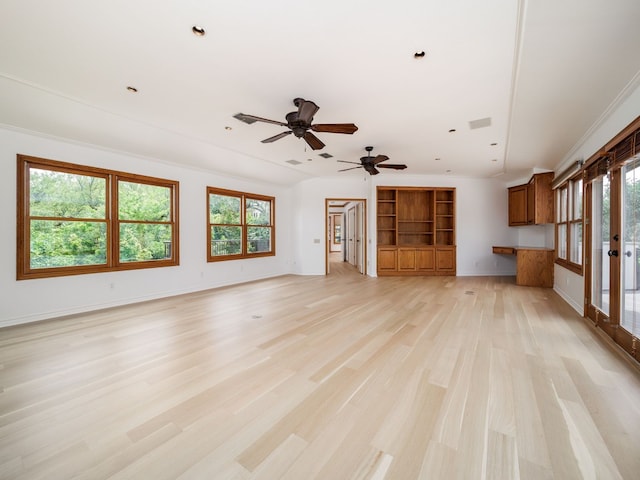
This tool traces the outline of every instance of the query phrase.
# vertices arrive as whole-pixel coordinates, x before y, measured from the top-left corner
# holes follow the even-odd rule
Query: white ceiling
[[[373,154],[386,154],[392,163],[407,163],[407,171],[382,170],[381,175],[448,174],[481,177],[518,175],[535,168],[553,169],[626,90],[640,83],[640,0],[402,0],[244,1],[162,0],[59,1],[3,0],[0,21],[0,123],[167,161],[283,184],[291,184],[312,176],[363,175],[362,169],[336,173],[346,166],[335,160],[359,161],[366,145],[374,146]],[[269,123],[244,124],[232,117],[238,112],[283,121],[296,96],[315,101],[320,107],[313,123],[355,123],[360,129],[353,135],[316,133],[327,147],[316,152],[291,135],[268,145],[259,142],[285,129]],[[489,127],[470,129],[469,121],[491,118]],[[206,36],[198,37],[191,33],[194,24],[206,28]],[[413,58],[416,51],[426,51],[423,59]],[[138,93],[127,92],[126,86],[136,86]],[[325,152],[334,156],[328,160],[317,155]]]

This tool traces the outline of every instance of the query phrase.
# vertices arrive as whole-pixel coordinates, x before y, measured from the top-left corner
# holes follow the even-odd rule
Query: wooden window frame
[[[275,224],[275,197],[231,190],[208,186],[207,191],[207,262],[214,262],[271,256],[275,256],[276,252],[275,237],[276,233]],[[210,202],[211,195],[216,195],[236,197],[240,200],[240,223],[235,224],[222,224],[212,223],[210,213],[211,209]],[[212,227],[223,226],[239,227],[241,230],[241,248],[239,254],[219,255],[212,255]],[[247,199],[269,202],[270,206],[270,221],[269,225],[254,225],[248,224],[246,220],[247,204]],[[265,252],[250,252],[248,246],[248,228],[252,226],[269,229],[270,231],[270,250]]]
[[[555,190],[556,213],[555,224],[555,262],[563,267],[583,276],[584,254],[584,184],[581,172],[576,175],[570,178]],[[573,257],[573,235],[574,227],[581,225],[582,239],[582,244],[580,255],[581,262],[577,263],[571,260]],[[563,244],[566,258],[560,257],[560,231],[564,226],[565,236]],[[579,215],[576,209],[576,204],[577,185],[579,185],[580,198],[581,206],[580,204]],[[562,205],[561,198],[566,192],[566,203]]]
[[[17,162],[17,280],[44,278],[127,270],[175,266],[179,265],[179,229],[178,214],[179,182],[175,181],[58,161],[18,154]],[[30,228],[32,217],[30,213],[30,168],[101,178],[105,179],[105,217],[97,219],[70,219],[70,221],[93,221],[106,223],[105,241],[106,247],[106,260],[103,264],[64,266],[37,268],[31,268]],[[166,221],[120,221],[118,213],[118,186],[120,181],[170,188],[170,218]],[[165,259],[134,261],[120,261],[119,231],[121,223],[134,223],[165,224],[170,226],[171,232],[170,255]],[[67,221],[67,217],[52,217],[63,219]]]

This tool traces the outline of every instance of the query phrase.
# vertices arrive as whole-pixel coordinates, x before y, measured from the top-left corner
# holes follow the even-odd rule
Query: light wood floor
[[[343,256],[342,252],[334,252],[329,254],[329,275],[333,276],[342,275],[350,275],[359,274],[357,267],[343,260]]]
[[[515,286],[512,278],[421,277],[376,279],[356,274],[321,277],[288,276],[89,314],[0,330],[0,479],[312,479],[335,480],[362,479],[640,479],[640,375],[551,290]]]

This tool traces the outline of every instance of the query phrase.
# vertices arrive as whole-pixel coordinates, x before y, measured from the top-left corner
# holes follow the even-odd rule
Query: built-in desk
[[[554,256],[554,249],[539,247],[509,246],[493,246],[493,254],[516,255],[516,285],[553,288]]]

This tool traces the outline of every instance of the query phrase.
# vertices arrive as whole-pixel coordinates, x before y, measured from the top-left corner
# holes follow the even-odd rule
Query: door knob
[[[630,257],[632,256],[632,252],[630,251],[626,251],[625,254],[625,256]]]
[[[612,257],[613,256],[618,257],[619,255],[618,250],[609,250],[608,252],[608,256]]]

